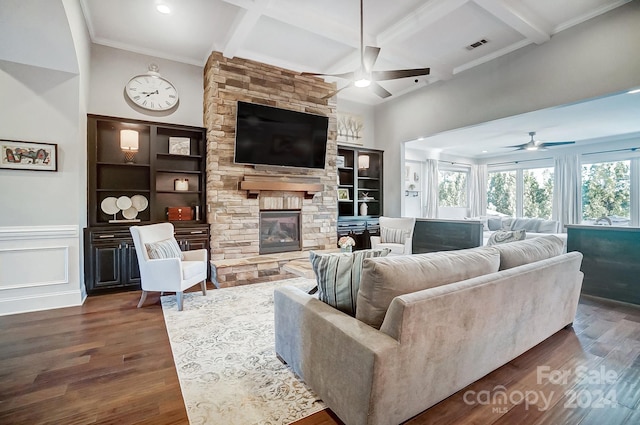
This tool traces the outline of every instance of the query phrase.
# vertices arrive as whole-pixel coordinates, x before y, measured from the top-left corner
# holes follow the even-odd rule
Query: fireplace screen
[[[301,232],[300,215],[300,211],[260,211],[260,237],[259,254],[295,251],[301,250],[301,240],[300,236]]]

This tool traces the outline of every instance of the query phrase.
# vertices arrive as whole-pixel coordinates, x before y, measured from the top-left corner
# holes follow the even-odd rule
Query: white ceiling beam
[[[331,18],[326,14],[319,13],[316,9],[309,7],[308,3],[292,0],[272,0],[269,6],[262,11],[262,15],[292,26],[299,28],[314,34],[336,42],[350,46],[355,48],[359,48],[359,25],[358,16],[354,15],[354,22],[350,25],[345,25]],[[222,0],[228,3],[244,9],[249,9],[253,3],[251,0]],[[365,41],[375,39],[370,35],[365,33],[364,36]]]
[[[246,9],[239,13],[231,27],[223,44],[222,52],[225,57],[233,58],[239,49],[253,30],[259,19],[267,7],[271,0],[255,0],[252,2],[241,2]]]
[[[405,40],[413,35],[445,17],[468,2],[470,0],[431,0],[411,12],[400,19],[383,31],[379,33],[376,39],[377,45],[382,47],[397,40]]]
[[[473,0],[476,4],[519,33],[536,44],[541,44],[549,40],[552,32],[551,28],[532,12],[520,3],[506,0]]]

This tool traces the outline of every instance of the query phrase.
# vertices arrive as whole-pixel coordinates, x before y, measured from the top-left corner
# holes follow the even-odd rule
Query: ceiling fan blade
[[[368,73],[371,72],[379,54],[381,48],[370,46],[366,46],[364,50],[362,61],[363,61],[362,65],[364,69],[364,71]]]
[[[328,94],[321,99],[325,100],[328,99],[334,96],[340,92],[341,91],[347,88],[352,86],[352,83],[348,83],[348,84],[339,89],[336,90]]]
[[[372,81],[370,85],[371,90],[376,94],[382,98],[386,98],[392,95],[392,94],[381,86],[376,82]]]
[[[380,81],[396,79],[426,75],[430,75],[430,68],[420,68],[416,69],[393,70],[383,71],[372,71],[372,79],[375,81]]]
[[[347,79],[351,80],[355,78],[355,72],[350,72],[338,74],[334,74],[314,73],[303,72],[299,75],[306,76],[323,76],[340,78]]]
[[[548,147],[564,145],[573,144],[576,142],[574,141],[566,141],[564,142],[546,142],[540,143],[539,147]]]

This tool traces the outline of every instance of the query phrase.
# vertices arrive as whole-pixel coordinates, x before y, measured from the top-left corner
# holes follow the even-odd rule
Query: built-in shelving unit
[[[338,236],[350,235],[356,239],[358,248],[369,248],[369,235],[378,233],[379,229],[378,218],[383,212],[383,193],[382,189],[383,177],[383,151],[372,149],[339,145],[338,150],[338,174],[339,182],[338,187],[339,191],[338,202]],[[362,204],[367,204],[366,212],[363,215]],[[341,199],[343,195],[345,199]]]
[[[172,222],[176,228],[176,238],[183,250],[209,247],[209,231],[205,215],[206,197],[206,132],[203,128],[95,115],[88,115],[87,143],[88,155],[88,227],[85,231],[85,278],[88,294],[117,289],[138,289],[140,281],[138,273],[137,259],[128,226],[168,221],[168,209],[172,207],[186,207],[192,209],[192,220]],[[122,130],[134,130],[137,134],[137,150],[132,158],[125,158],[120,139]],[[179,142],[182,152],[169,148]]]

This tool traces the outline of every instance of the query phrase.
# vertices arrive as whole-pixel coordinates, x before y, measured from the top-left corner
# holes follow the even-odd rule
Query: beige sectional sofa
[[[365,259],[354,318],[293,287],[280,287],[275,293],[276,352],[347,425],[373,424],[382,425],[398,424],[416,415],[518,356],[573,322],[578,303],[582,280],[580,269],[582,254],[575,252],[561,255],[563,242],[551,235],[497,246],[406,256]]]

